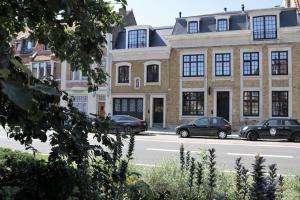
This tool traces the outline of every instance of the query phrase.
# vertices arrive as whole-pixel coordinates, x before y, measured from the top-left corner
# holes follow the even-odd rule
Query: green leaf
[[[60,92],[55,88],[53,87],[41,84],[35,84],[34,86],[30,86],[31,89],[35,90],[47,95],[52,96],[61,96]]]
[[[29,76],[33,75],[32,74],[30,70],[24,65],[17,60],[18,59],[12,58],[11,57],[10,61],[16,68],[25,73]]]
[[[2,78],[6,80],[8,77],[10,73],[11,72],[7,69],[0,69],[0,78]]]
[[[22,109],[27,111],[31,106],[33,102],[32,101],[32,95],[29,89],[20,86],[15,83],[6,81],[0,81],[2,85],[2,92],[7,95],[8,98],[15,104]]]

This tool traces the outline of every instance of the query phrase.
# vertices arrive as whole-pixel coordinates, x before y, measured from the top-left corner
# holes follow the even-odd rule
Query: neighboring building
[[[28,67],[36,78],[42,78],[51,75],[60,83],[60,88],[68,93],[69,95],[74,97],[74,106],[87,114],[94,113],[103,116],[107,115],[108,104],[106,104],[107,96],[109,91],[108,84],[101,85],[97,92],[88,93],[87,76],[84,76],[81,71],[71,71],[71,65],[65,61],[60,61],[51,51],[48,45],[40,44],[37,42],[30,41],[28,31],[19,33],[17,37],[12,42],[17,56],[21,58],[24,65],[28,66]],[[132,10],[128,11],[120,8],[119,13],[123,15],[123,25],[127,26],[136,25],[136,21]],[[102,49],[103,53],[103,57],[102,66],[100,66],[104,72],[107,72],[110,62],[107,49],[113,44],[108,43],[104,49]],[[117,31],[123,27],[117,27],[111,32],[119,32]],[[62,102],[62,106],[66,106],[66,102]]]
[[[300,99],[300,18],[297,9],[283,2],[284,7],[276,7],[268,9],[244,10],[233,12],[227,12],[205,15],[177,18],[174,27],[167,27],[153,28],[149,26],[129,26],[119,31],[112,41],[113,45],[108,54],[110,60],[109,71],[111,78],[109,82],[110,91],[108,95],[109,113],[114,114],[128,114],[148,121],[151,126],[172,127],[202,116],[222,116],[232,123],[234,127],[272,117],[292,117],[300,119],[300,109],[297,105]]]

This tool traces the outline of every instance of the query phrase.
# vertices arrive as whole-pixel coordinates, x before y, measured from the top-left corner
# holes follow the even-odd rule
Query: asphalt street
[[[158,167],[168,160],[179,160],[179,149],[181,144],[183,144],[186,151],[191,151],[191,155],[195,157],[196,159],[200,157],[198,152],[212,148],[216,148],[217,162],[217,166],[220,170],[227,171],[233,171],[236,158],[241,157],[244,164],[251,170],[251,165],[254,161],[254,157],[257,153],[265,157],[267,166],[276,162],[278,169],[278,173],[289,175],[300,175],[300,143],[293,143],[285,141],[259,141],[253,142],[244,140],[240,140],[235,138],[223,140],[208,138],[181,138],[173,134],[145,133],[140,135],[136,136],[134,159],[134,163],[139,165],[153,167]],[[25,148],[17,142],[12,139],[7,138],[6,134],[0,133],[0,147],[6,147],[23,151],[25,151]],[[36,149],[43,154],[48,154],[51,148],[48,141],[44,144],[34,139],[33,144]],[[91,134],[89,137],[91,143],[97,143]],[[126,152],[127,146],[127,142],[126,140],[124,149]]]

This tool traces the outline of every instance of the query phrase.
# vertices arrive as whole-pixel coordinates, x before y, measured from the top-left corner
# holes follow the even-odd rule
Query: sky
[[[133,9],[138,25],[150,25],[153,27],[174,25],[176,19],[179,15],[179,11],[182,11],[182,17],[206,14],[222,12],[226,6],[228,11],[234,11],[241,10],[241,5],[244,4],[246,9],[270,8],[281,4],[282,0],[127,0],[128,5],[127,9]]]

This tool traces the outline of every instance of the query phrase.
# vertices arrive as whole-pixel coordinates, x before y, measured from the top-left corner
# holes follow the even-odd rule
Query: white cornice
[[[120,61],[139,60],[152,60],[165,59],[169,59],[170,55],[170,47],[152,47],[148,48],[141,48],[131,49],[113,50],[111,51],[112,57],[112,61]]]

